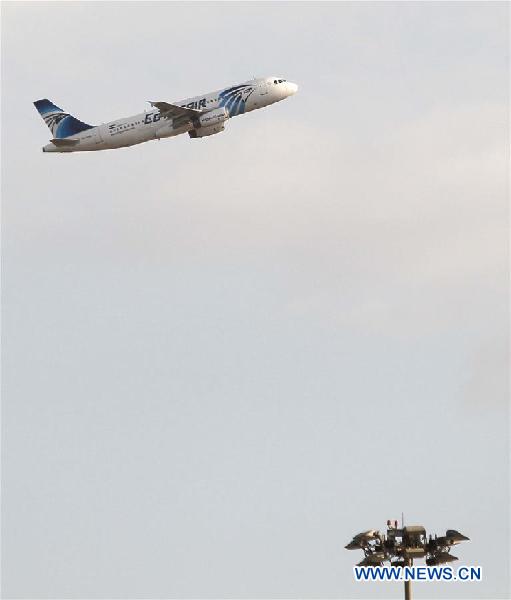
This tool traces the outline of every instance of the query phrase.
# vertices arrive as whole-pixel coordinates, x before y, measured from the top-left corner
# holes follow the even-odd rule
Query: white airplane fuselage
[[[42,148],[44,152],[65,152],[94,151],[126,147],[149,141],[176,136],[188,132],[191,137],[204,137],[223,131],[226,121],[231,118],[272,104],[293,95],[297,90],[297,85],[278,77],[265,77],[256,79],[170,104],[156,103],[176,110],[191,109],[192,116],[169,117],[169,112],[161,108],[148,111],[129,117],[123,118],[96,126],[89,126],[74,120],[88,128],[68,136],[62,135]],[[60,113],[53,112],[48,108],[44,114],[38,107],[39,111],[53,133],[57,130],[59,121],[64,119],[63,115],[75,119],[60,109]],[[52,108],[57,108],[48,101]]]

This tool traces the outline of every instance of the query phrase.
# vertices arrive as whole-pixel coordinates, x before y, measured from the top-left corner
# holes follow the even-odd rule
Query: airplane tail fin
[[[52,134],[55,139],[62,139],[92,128],[93,126],[87,124],[79,120],[67,113],[47,99],[42,99],[34,102],[36,108],[43,119],[48,126]]]

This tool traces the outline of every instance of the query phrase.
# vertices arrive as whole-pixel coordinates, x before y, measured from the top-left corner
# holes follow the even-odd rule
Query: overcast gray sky
[[[342,548],[355,533],[398,517],[440,533],[455,527],[473,540],[455,551],[464,563],[484,566],[484,582],[472,584],[416,584],[415,598],[507,598],[509,593],[508,248],[509,5],[505,3],[260,3],[37,3],[2,4],[3,364],[3,594],[5,598],[396,598],[403,592],[398,584],[355,584],[350,566],[361,557]],[[50,134],[31,103],[45,96],[86,122],[96,124],[143,110],[147,100],[173,101],[272,73],[296,82],[300,93],[284,102],[229,122],[224,133],[199,141],[184,136],[122,150],[70,155],[42,154]]]

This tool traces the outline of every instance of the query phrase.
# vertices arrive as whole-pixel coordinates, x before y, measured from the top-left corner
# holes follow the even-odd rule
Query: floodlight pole
[[[411,580],[405,580],[404,583],[405,600],[412,600],[412,595]],[[408,566],[412,566],[413,562],[413,559],[407,558],[405,558],[405,567]]]

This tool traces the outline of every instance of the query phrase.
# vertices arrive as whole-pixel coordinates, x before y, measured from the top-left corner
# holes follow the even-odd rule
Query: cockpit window
[[[277,84],[279,82],[276,80],[274,80],[274,84]]]

